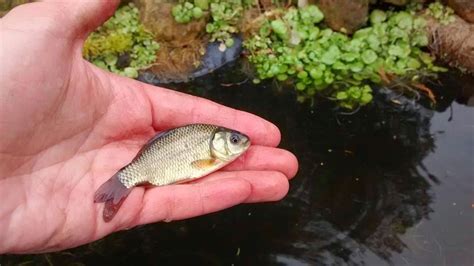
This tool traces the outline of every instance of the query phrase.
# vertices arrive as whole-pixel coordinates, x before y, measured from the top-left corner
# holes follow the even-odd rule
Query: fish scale
[[[151,142],[144,152],[137,159],[128,166],[124,168],[119,178],[122,183],[127,187],[132,187],[138,184],[146,182],[156,185],[166,185],[192,178],[200,175],[204,172],[209,171],[209,169],[197,169],[190,164],[194,161],[212,159],[210,151],[210,136],[219,127],[211,125],[190,125],[192,126],[182,127],[166,133],[159,138]]]

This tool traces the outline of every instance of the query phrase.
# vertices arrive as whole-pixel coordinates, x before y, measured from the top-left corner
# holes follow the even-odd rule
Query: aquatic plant
[[[436,19],[443,25],[448,25],[453,22],[455,21],[454,11],[453,9],[449,7],[444,5],[438,1],[431,3],[426,10],[426,14],[431,16]]]
[[[203,10],[201,7],[197,6],[190,2],[184,2],[186,3],[178,4],[172,8],[172,12],[173,18],[174,16],[176,22],[181,23],[187,23],[191,21],[193,19],[198,19],[202,17],[203,15]],[[205,3],[201,6],[206,7]]]
[[[426,21],[421,17],[410,11],[402,11],[398,12],[375,10],[370,14],[370,26],[359,30],[351,37],[324,27],[320,23],[325,17],[316,5],[310,5],[299,9],[292,7],[288,9],[274,10],[271,15],[264,18],[252,38],[245,41],[244,45],[249,53],[249,60],[255,67],[258,77],[253,81],[258,82],[263,79],[275,78],[280,81],[291,80],[299,93],[300,99],[311,98],[316,94],[323,95],[336,102],[344,108],[351,109],[368,104],[372,99],[372,90],[368,84],[373,83],[379,84],[387,80],[387,76],[406,76],[410,74],[424,71],[433,72],[443,70],[433,64],[434,58],[422,50],[428,43],[428,37],[425,29]]]
[[[246,0],[195,0],[193,1],[185,1],[174,6],[172,10],[172,14],[176,22],[181,23],[187,23],[194,19],[198,19],[202,17],[205,12],[209,14],[209,19],[206,27],[206,31],[210,36],[210,41],[212,42],[217,41],[223,43],[228,47],[231,47],[234,43],[232,35],[239,32],[238,24],[246,7],[250,6],[252,1]]]
[[[148,68],[156,59],[156,52],[159,48],[159,44],[154,39],[152,34],[145,30],[139,19],[139,10],[131,3],[118,9],[113,16],[89,36],[84,45],[83,52],[84,57],[91,62],[101,68],[127,77],[136,78],[139,70]]]

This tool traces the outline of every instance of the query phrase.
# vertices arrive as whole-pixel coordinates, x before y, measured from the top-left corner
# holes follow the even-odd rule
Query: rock
[[[223,51],[220,50],[220,43],[218,42],[209,43],[206,49],[206,53],[202,59],[200,66],[190,75],[191,78],[195,78],[200,77],[209,73],[235,60],[239,57],[242,52],[242,46],[243,42],[242,38],[237,36],[233,38],[234,40],[234,44],[231,48],[227,48]]]
[[[316,2],[324,14],[325,16],[325,21],[332,29],[346,33],[352,33],[363,26],[364,26],[367,21],[369,5],[369,0],[320,0]]]
[[[234,44],[232,47],[228,48],[222,52],[219,46],[222,45],[218,42],[209,43],[206,48],[206,51],[204,55],[201,59],[199,67],[198,67],[190,73],[185,76],[165,76],[157,74],[157,71],[146,71],[140,74],[138,78],[139,80],[150,84],[159,85],[170,83],[176,83],[185,82],[206,75],[223,66],[239,58],[242,51],[242,38],[235,36],[234,39]]]
[[[171,1],[159,0],[134,0],[134,2],[140,11],[141,20],[145,27],[153,33],[156,37],[157,41],[165,41],[173,44],[177,46],[184,46],[199,39],[202,39],[203,32],[205,32],[206,18],[191,21],[190,23],[182,24],[176,22],[171,14],[171,9],[176,4]]]
[[[201,58],[205,52],[208,41],[205,34],[206,18],[204,17],[199,20],[194,20],[190,23],[182,24],[176,22],[171,14],[171,9],[178,1],[154,0],[133,0],[140,11],[140,19],[145,27],[154,34],[156,41],[160,44],[160,48],[157,53],[157,60],[151,68],[151,71],[161,80],[185,80],[200,64]]]
[[[427,17],[428,23],[428,31],[431,36],[429,48],[435,54],[437,58],[453,67],[456,67],[467,72],[474,74],[474,25],[469,23],[457,16],[456,17],[455,21],[447,25],[442,24],[434,18]]]
[[[465,20],[471,23],[474,23],[474,1],[472,0],[447,0],[448,5],[461,17]]]
[[[411,1],[409,0],[385,0],[384,2],[395,5],[400,6],[402,6],[407,4]]]

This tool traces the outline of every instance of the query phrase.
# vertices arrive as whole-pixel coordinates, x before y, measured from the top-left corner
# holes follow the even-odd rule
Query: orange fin
[[[200,169],[205,169],[209,168],[213,166],[217,163],[217,160],[212,158],[213,159],[206,159],[193,161],[191,164],[194,167]]]
[[[123,202],[130,192],[132,188],[128,188],[123,185],[118,178],[118,173],[113,176],[107,181],[99,187],[95,194],[94,199],[94,203],[104,202],[103,219],[106,223],[107,222],[111,221],[119,209]]]

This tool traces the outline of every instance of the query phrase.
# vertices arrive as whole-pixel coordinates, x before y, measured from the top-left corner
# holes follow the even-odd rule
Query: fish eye
[[[240,140],[240,137],[236,134],[235,133],[230,136],[230,140],[233,144],[237,144]]]

